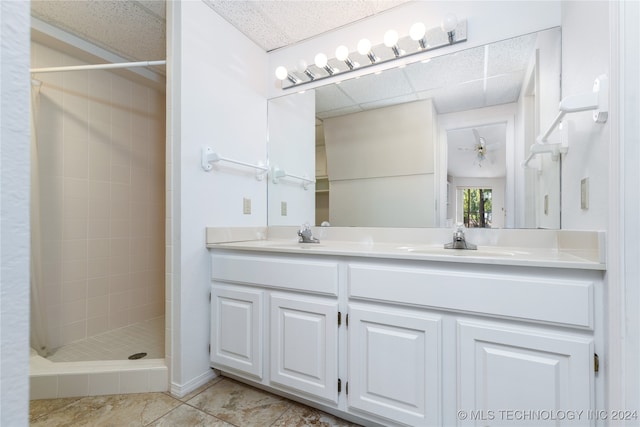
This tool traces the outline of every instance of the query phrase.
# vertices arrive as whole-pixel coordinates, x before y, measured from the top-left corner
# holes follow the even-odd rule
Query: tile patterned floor
[[[159,317],[93,336],[89,338],[71,343],[55,350],[47,359],[53,362],[70,362],[104,360],[125,360],[132,354],[146,352],[145,359],[164,358],[164,316]]]
[[[174,398],[167,393],[151,393],[58,399],[34,400],[30,402],[30,425],[36,427],[77,426],[114,427],[193,427],[197,426],[218,427],[299,427],[307,426],[322,427],[357,427],[357,425],[317,410],[224,377],[218,377],[199,389],[181,399]]]

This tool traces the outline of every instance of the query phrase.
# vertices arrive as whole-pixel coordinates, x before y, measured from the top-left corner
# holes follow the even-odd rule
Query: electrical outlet
[[[282,201],[281,204],[281,216],[287,216],[287,203],[286,201]]]
[[[248,215],[251,214],[251,199],[249,198],[243,198],[243,214],[244,214]]]
[[[581,209],[586,211],[589,207],[589,179],[588,177],[581,179],[581,198],[580,196],[581,204]]]

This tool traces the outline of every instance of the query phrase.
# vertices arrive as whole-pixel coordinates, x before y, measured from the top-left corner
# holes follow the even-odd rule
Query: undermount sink
[[[409,253],[424,254],[432,254],[473,257],[512,257],[518,254],[515,251],[506,249],[486,247],[479,247],[475,250],[457,249],[446,249],[442,246],[402,246],[397,248],[398,250],[402,250]],[[525,254],[522,251],[520,254]]]
[[[414,245],[398,246],[383,244],[358,244],[341,242],[337,243],[333,242],[317,243],[302,243],[291,241],[265,241],[264,246],[275,250],[292,251],[336,250],[349,252],[355,250],[364,250],[369,253],[374,252],[379,252],[383,253],[396,252],[419,255],[450,256],[490,258],[501,257],[514,257],[518,255],[526,255],[527,252],[517,251],[512,248],[505,248],[481,246],[475,250],[455,249],[445,249],[443,245]]]
[[[269,245],[267,245],[273,248],[284,249],[306,249],[310,250],[311,249],[325,247],[322,243],[303,243],[293,242],[289,243],[281,242],[277,242]]]

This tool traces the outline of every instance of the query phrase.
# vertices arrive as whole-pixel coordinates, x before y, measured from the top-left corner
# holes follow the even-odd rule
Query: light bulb
[[[287,69],[283,66],[280,66],[276,68],[275,73],[276,77],[283,82],[286,78],[287,79],[294,85],[299,83],[299,80],[295,77],[288,73]]]
[[[288,75],[288,73],[287,69],[283,66],[280,66],[276,68],[275,73],[276,77],[280,80],[284,80],[287,79]]]
[[[399,37],[397,32],[394,30],[389,30],[385,33],[384,38],[384,44],[388,47],[392,48],[391,47],[395,46],[398,41]]]
[[[421,22],[417,22],[412,25],[409,32],[411,39],[415,41],[420,41],[425,36],[426,32],[426,25]]]
[[[368,39],[364,38],[358,42],[357,49],[357,51],[362,55],[367,55],[371,50],[371,43]]]
[[[330,75],[332,75],[338,70],[328,65],[328,60],[326,55],[322,53],[318,53],[315,57],[315,65],[320,68],[322,68]]]
[[[320,68],[325,68],[327,65],[328,60],[326,55],[322,53],[318,53],[315,57],[315,65]]]
[[[400,50],[397,45],[398,39],[398,33],[394,30],[388,30],[384,36],[384,45],[392,49],[394,54],[396,58],[404,54],[404,52]]]
[[[362,55],[366,55],[371,63],[375,63],[380,59],[372,52],[371,47],[371,43],[368,39],[364,38],[359,41],[357,47],[357,51]]]
[[[444,18],[441,24],[441,26],[442,30],[446,32],[450,32],[454,31],[457,26],[458,21],[456,15],[452,13],[448,13]]]
[[[349,55],[349,51],[347,47],[343,45],[336,47],[335,55],[337,60],[343,61],[347,60],[347,59]]]
[[[347,47],[343,45],[336,47],[335,55],[338,60],[345,62],[351,71],[352,70],[360,65],[359,64],[355,62],[352,61],[349,57],[349,51]]]

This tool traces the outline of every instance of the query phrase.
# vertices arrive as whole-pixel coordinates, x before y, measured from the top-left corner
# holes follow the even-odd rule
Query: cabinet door
[[[336,300],[295,295],[273,293],[270,300],[271,361],[270,378],[271,383],[301,392],[333,402],[337,402],[338,362],[338,306]]]
[[[391,311],[371,306],[351,304],[349,310],[348,340],[349,344],[349,359],[348,403],[350,408],[383,417],[398,423],[414,426],[441,426],[441,317],[434,315],[430,315],[420,311],[395,309]]]
[[[211,327],[211,366],[222,369],[229,368],[235,371],[262,379],[262,340],[263,292],[258,290],[242,289],[213,285],[211,295],[212,322]]]
[[[593,407],[594,391],[593,344],[591,338],[565,333],[553,333],[535,328],[515,327],[493,323],[458,321],[458,373],[459,395],[458,410],[468,416],[466,420],[459,419],[460,425],[476,425],[480,423],[484,426],[512,425],[516,423],[534,425],[575,425],[577,419],[555,419],[551,421],[530,417],[545,417],[570,411],[573,415],[584,410],[580,425],[589,425],[587,415]]]

